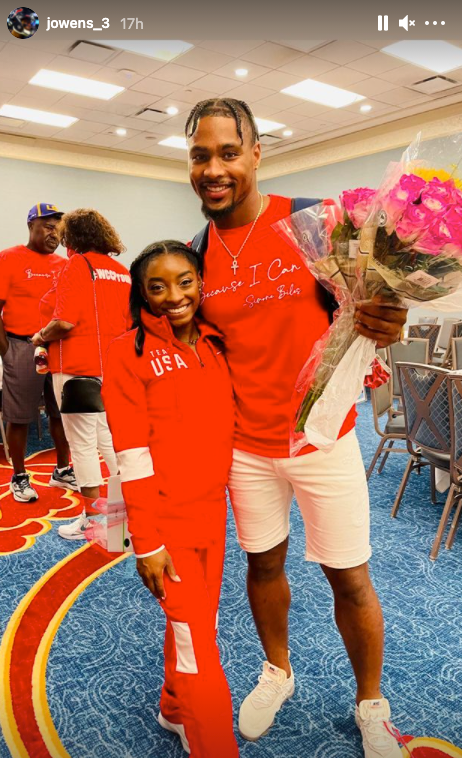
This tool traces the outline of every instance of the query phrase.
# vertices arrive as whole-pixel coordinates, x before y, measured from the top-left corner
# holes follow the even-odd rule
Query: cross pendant
[[[234,258],[232,263],[231,266],[233,270],[234,274],[235,276],[238,266],[237,260]]]

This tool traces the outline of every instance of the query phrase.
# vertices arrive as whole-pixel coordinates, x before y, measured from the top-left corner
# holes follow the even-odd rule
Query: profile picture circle
[[[7,18],[7,26],[10,33],[15,37],[21,39],[27,39],[33,36],[39,28],[39,19],[37,14],[32,9],[24,7],[19,7],[12,11]]]

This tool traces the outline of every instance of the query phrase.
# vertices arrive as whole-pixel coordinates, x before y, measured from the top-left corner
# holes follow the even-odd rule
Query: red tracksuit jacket
[[[113,341],[108,350],[102,393],[119,465],[130,530],[136,554],[142,556],[156,552],[162,545],[176,547],[206,547],[222,527],[226,517],[225,492],[231,462],[234,425],[234,407],[232,387],[218,332],[206,323],[198,322],[200,337],[196,345],[200,360],[188,345],[176,339],[167,318],[142,313],[146,336],[143,355],[137,357],[134,345],[136,330],[132,330]]]

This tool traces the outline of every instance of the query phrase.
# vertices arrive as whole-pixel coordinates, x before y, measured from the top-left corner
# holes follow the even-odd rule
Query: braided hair
[[[212,98],[206,100],[200,101],[191,111],[186,122],[185,129],[186,138],[190,137],[195,133],[200,119],[207,116],[233,118],[236,124],[237,133],[243,145],[243,137],[242,122],[246,120],[251,132],[252,145],[259,141],[259,132],[252,111],[246,102],[231,98]]]
[[[145,333],[142,321],[142,311],[151,313],[149,306],[142,294],[141,288],[149,263],[154,259],[169,254],[183,256],[191,263],[199,275],[200,269],[199,259],[193,250],[182,242],[175,240],[163,240],[148,245],[135,259],[130,266],[131,286],[129,300],[130,313],[133,321],[132,327],[137,329],[135,340],[135,351],[138,356],[142,356],[145,339]]]

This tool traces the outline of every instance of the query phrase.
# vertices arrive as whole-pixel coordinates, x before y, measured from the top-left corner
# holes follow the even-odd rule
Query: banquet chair
[[[436,317],[419,317],[418,322],[420,324],[437,324],[438,322],[438,318]]]
[[[416,338],[428,339],[429,343],[429,348],[428,361],[431,362],[441,328],[440,324],[430,324],[427,323],[423,324],[414,324],[409,326],[408,333],[408,339]]]
[[[447,380],[448,384],[451,440],[451,459],[450,463],[451,485],[446,502],[445,509],[449,513],[455,505],[456,509],[446,542],[445,549],[451,549],[453,545],[461,515],[462,507],[462,376],[449,375]]]
[[[460,336],[452,339],[452,369],[460,371],[462,370],[462,336]]]
[[[387,347],[387,363],[392,371],[391,379],[392,383],[392,398],[401,402],[401,392],[396,363],[400,361],[423,364],[428,364],[429,348],[429,340],[420,338],[413,338],[411,339],[405,339],[400,342],[395,343]]]
[[[450,468],[450,432],[448,388],[447,379],[449,372],[442,368],[414,363],[398,362],[397,368],[401,385],[407,443],[407,447],[410,457],[403,475],[391,512],[393,518],[397,516],[399,507],[411,473],[415,470],[421,471],[424,466],[430,466],[433,503],[435,500],[434,472],[436,468],[449,472]],[[450,509],[445,507],[442,514],[430,554],[431,560],[436,560],[441,540],[449,518]]]
[[[432,363],[439,366],[446,367],[451,364],[451,352],[452,346],[451,342],[454,337],[462,336],[461,328],[462,322],[456,318],[448,318],[443,321],[435,351],[441,351],[439,352],[434,352]]]
[[[366,474],[367,480],[370,477],[380,456],[384,454],[378,470],[379,475],[382,472],[389,454],[392,453],[403,453],[408,454],[407,448],[393,448],[395,441],[406,439],[404,420],[403,414],[397,412],[393,405],[391,379],[388,382],[376,388],[370,390],[374,424],[375,430],[381,439]],[[387,413],[387,419],[383,432],[379,424],[379,419]],[[388,443],[387,447],[384,446]]]

